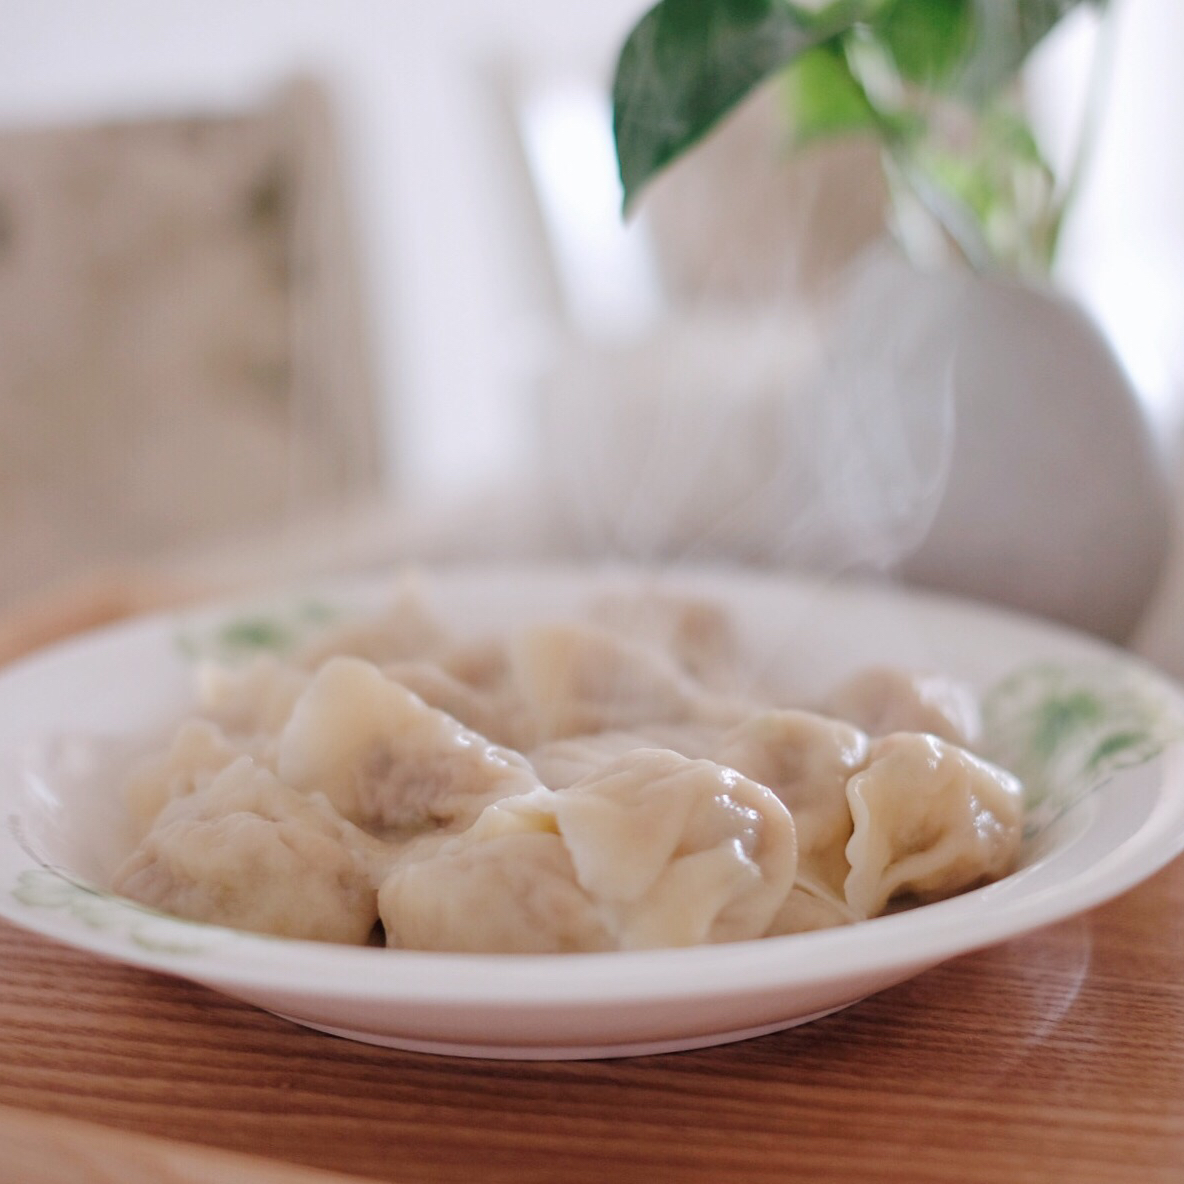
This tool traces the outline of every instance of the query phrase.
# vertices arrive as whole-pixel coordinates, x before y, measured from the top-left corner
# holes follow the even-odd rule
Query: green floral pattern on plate
[[[213,932],[205,927],[198,928],[183,920],[154,912],[118,896],[96,890],[76,881],[63,871],[49,867],[39,867],[22,871],[12,892],[14,898],[28,907],[62,911],[93,929],[126,936],[135,945],[157,954],[192,956],[207,953],[213,944],[208,935]]]
[[[1026,836],[1033,837],[1123,769],[1132,768],[1156,757],[1169,743],[1184,738],[1184,716],[1155,677],[1127,663],[1114,662],[1071,667],[1044,663],[1020,670],[993,687],[983,699],[984,752],[992,761],[1012,771],[1024,782],[1027,808]]]
[[[227,662],[239,661],[259,653],[288,654],[344,615],[342,610],[322,600],[303,600],[290,606],[246,611],[232,616],[208,629],[179,631],[176,638],[176,646],[184,656],[190,659],[210,659]]]

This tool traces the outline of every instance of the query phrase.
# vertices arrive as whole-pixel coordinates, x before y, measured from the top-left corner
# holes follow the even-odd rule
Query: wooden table
[[[0,924],[0,1104],[372,1179],[406,1182],[703,1181],[1008,1182],[1181,1181],[1184,1177],[1184,860],[1097,912],[991,950],[967,956],[812,1025],[732,1046],[631,1060],[555,1063],[482,1062],[395,1052],[316,1034],[197,986],[106,962]],[[17,1114],[0,1121],[0,1180],[23,1184],[77,1180],[314,1180],[272,1165],[238,1163],[239,1176],[203,1151],[181,1157],[193,1170],[131,1174],[126,1165],[161,1147],[56,1123],[23,1127]]]

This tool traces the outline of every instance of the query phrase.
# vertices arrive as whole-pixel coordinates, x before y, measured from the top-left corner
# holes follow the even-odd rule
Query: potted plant
[[[836,331],[840,349],[874,338],[908,346],[908,363],[894,376],[897,386],[948,363],[952,430],[940,462],[944,495],[927,522],[928,536],[899,565],[906,577],[961,594],[1001,601],[1119,639],[1129,636],[1154,589],[1166,550],[1169,522],[1166,475],[1140,401],[1091,319],[1050,284],[1051,268],[1068,207],[1081,176],[1087,135],[1067,176],[1057,176],[1042,153],[1023,113],[1015,81],[1032,51],[1074,8],[1104,8],[1104,0],[840,0],[810,4],[776,0],[660,0],[635,26],[621,49],[613,89],[615,138],[627,212],[657,174],[700,142],[763,82],[781,86],[790,138],[800,148],[838,136],[862,135],[877,141],[891,199],[888,219],[902,252],[893,259],[881,253],[854,274]]]

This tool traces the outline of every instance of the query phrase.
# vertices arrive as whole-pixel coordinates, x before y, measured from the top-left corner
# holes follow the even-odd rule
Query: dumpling
[[[804,711],[772,710],[758,713],[729,731],[713,757],[774,791],[793,816],[797,830],[799,858],[798,877],[814,888],[840,896],[849,868],[844,850],[854,828],[846,794],[849,778],[865,766],[869,758],[869,740],[865,734],[849,724]]]
[[[649,595],[604,595],[591,606],[590,616],[592,621],[633,640],[655,646],[674,659],[680,668],[704,685],[722,689],[732,689],[739,680],[739,645],[728,614],[718,603],[706,600],[654,593]]]
[[[973,748],[981,738],[982,724],[977,701],[968,687],[945,676],[915,673],[890,667],[871,667],[857,673],[832,691],[822,706],[824,712],[848,721],[876,737],[898,732],[930,733],[963,748]]]
[[[514,682],[535,724],[536,742],[615,729],[630,729],[649,722],[680,722],[710,714],[714,704],[669,658],[654,650],[622,639],[605,630],[578,625],[558,624],[527,629],[510,649]]]
[[[571,854],[579,883],[600,901],[622,948],[646,948],[741,940],[762,936],[792,887],[797,867],[797,840],[791,814],[770,790],[727,767],[703,760],[691,760],[667,750],[637,750],[553,797],[557,825]]]
[[[209,662],[200,664],[195,675],[199,710],[229,731],[250,735],[276,732],[285,724],[295,703],[310,681],[310,675],[304,670],[267,654],[260,654],[241,666],[226,666]]]
[[[590,774],[600,771],[612,761],[640,748],[663,748],[694,759],[704,759],[714,755],[724,730],[712,724],[683,724],[656,724],[637,730],[613,730],[545,742],[528,753],[528,758],[543,783],[553,789],[567,788]]]
[[[565,789],[624,755],[646,745],[636,732],[621,730],[610,730],[593,734],[549,741],[526,753],[529,760],[543,784],[554,790]]]
[[[893,898],[907,893],[922,901],[934,900],[1001,877],[1011,871],[1018,855],[1022,829],[1023,795],[1019,781],[1008,773],[932,735],[898,733],[874,743],[869,765],[848,782],[847,794],[855,829],[845,851],[851,868],[845,883],[846,902],[862,918],[878,914]]]
[[[296,662],[313,671],[333,656],[354,656],[378,665],[399,661],[416,660],[437,655],[449,641],[447,633],[427,608],[419,591],[412,585],[402,590],[396,600],[382,613],[347,622],[325,630],[306,645],[296,656]]]
[[[490,835],[479,841],[469,841],[466,835],[445,844],[430,857],[402,862],[381,886],[378,904],[390,946],[476,953],[557,953],[609,950],[614,944],[594,901],[576,881],[571,859],[563,840],[553,831],[524,830]]]
[[[221,771],[243,754],[242,748],[233,744],[216,724],[202,719],[190,719],[181,724],[166,752],[143,761],[129,778],[124,794],[129,812],[140,833],[147,831],[162,809],[172,800],[185,797],[206,786]]]
[[[505,641],[498,638],[463,642],[450,647],[438,656],[439,667],[453,677],[476,690],[495,692],[504,691],[509,685],[511,674],[510,658]]]
[[[796,841],[792,817],[772,792],[732,770],[707,761],[692,761],[668,751],[638,749],[568,789],[556,792],[542,789],[490,805],[470,830],[425,859],[394,870],[380,889],[380,911],[391,942],[421,948],[510,952],[568,949],[653,948],[757,938],[764,933],[789,894],[796,870]]]
[[[507,696],[473,686],[450,673],[440,665],[433,662],[418,661],[387,664],[381,669],[384,676],[406,687],[430,706],[451,716],[466,727],[499,744],[512,747],[516,743],[521,726],[522,707],[509,701]]]
[[[360,825],[386,828],[467,825],[493,800],[534,789],[540,782],[523,756],[493,744],[443,712],[430,707],[407,688],[384,677],[377,668],[361,659],[342,657],[325,662],[297,704],[279,739],[277,771],[282,781],[303,792],[322,792],[344,817]]]
[[[152,829],[112,878],[114,891],[153,907],[184,918],[285,937],[358,944],[367,941],[377,919],[377,896],[373,883],[367,837],[340,818],[322,798],[308,798],[284,786],[272,773],[243,756],[212,780],[205,789],[169,804]]]
[[[853,922],[858,919],[853,911],[842,898],[826,891],[811,891],[799,883],[795,885],[783,905],[777,912],[765,934],[766,937],[781,936],[835,927]]]

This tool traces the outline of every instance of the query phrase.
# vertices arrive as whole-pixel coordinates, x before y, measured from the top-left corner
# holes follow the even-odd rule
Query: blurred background
[[[376,0],[172,0],[3,0],[0,20],[0,611],[58,610],[78,585],[106,597],[98,616],[187,594],[416,558],[521,557],[716,558],[888,571],[925,539],[947,461],[909,438],[869,514],[823,475],[828,500],[779,477],[784,450],[770,454],[769,404],[815,373],[827,315],[852,267],[885,240],[885,201],[874,147],[852,140],[794,156],[785,152],[775,100],[763,93],[653,187],[630,222],[622,223],[607,96],[615,54],[645,3],[446,0],[426,6]],[[1113,0],[1092,154],[1057,258],[1056,283],[1090,310],[1131,379],[1166,465],[1172,466],[1184,397],[1184,79],[1170,56],[1184,38],[1184,9],[1174,0]],[[1031,117],[1051,159],[1068,158],[1081,132],[1097,51],[1096,19],[1082,10],[1038,49],[1024,80]],[[1136,642],[1168,667],[1184,669],[1184,639],[1175,628],[1184,583],[1169,560],[1154,600],[1141,604]],[[804,417],[793,438],[819,440],[843,426]],[[916,419],[943,424],[941,391]],[[769,472],[765,493],[754,497],[752,474]]]

